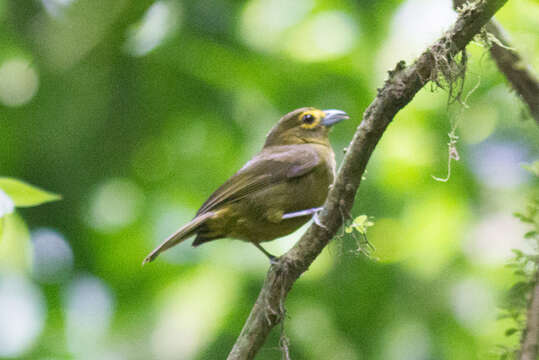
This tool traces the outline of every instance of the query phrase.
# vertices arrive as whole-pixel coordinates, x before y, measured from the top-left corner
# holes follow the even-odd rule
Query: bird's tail
[[[152,261],[162,252],[179,243],[186,239],[195,233],[202,224],[209,218],[215,214],[212,212],[208,212],[195,217],[195,218],[186,224],[169,237],[160,245],[149,254],[143,261],[142,265]]]

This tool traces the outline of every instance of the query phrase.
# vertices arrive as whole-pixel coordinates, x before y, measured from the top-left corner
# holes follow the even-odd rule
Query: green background
[[[402,58],[409,62],[451,25],[455,16],[448,1],[408,0],[362,1],[286,0],[210,1],[0,0],[0,175],[17,178],[64,196],[62,201],[24,209],[6,217],[0,248],[0,357],[24,359],[225,359],[255,300],[269,263],[254,247],[238,241],[220,240],[193,250],[189,240],[142,268],[141,259],[168,235],[191,218],[207,196],[259,150],[268,131],[282,115],[300,106],[345,109],[352,118],[336,127],[330,136],[338,161],[387,72]],[[528,248],[522,237],[528,229],[510,214],[523,208],[536,183],[520,165],[538,159],[538,127],[499,73],[484,46],[478,42],[468,46],[470,58],[464,93],[477,86],[465,105],[448,105],[448,91],[428,85],[393,121],[373,155],[353,208],[353,216],[367,214],[376,224],[368,229],[368,239],[377,249],[370,258],[356,252],[358,234],[340,234],[295,285],[287,301],[286,329],[293,359],[455,359],[496,358],[497,345],[516,345],[519,335],[504,336],[505,330],[514,326],[509,320],[496,320],[504,294],[517,279],[505,266],[513,248]],[[512,0],[496,15],[517,48],[534,68],[539,70],[539,4],[532,0]],[[457,122],[459,162],[453,162],[448,183],[432,179],[447,176],[447,135]],[[257,359],[279,359],[279,329],[274,329]],[[268,244],[268,251],[281,255],[298,239],[303,229],[288,237]]]

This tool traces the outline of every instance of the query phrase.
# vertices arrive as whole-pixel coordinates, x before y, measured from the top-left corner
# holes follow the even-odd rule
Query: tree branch
[[[455,23],[444,35],[424,52],[419,57],[411,66],[407,67],[400,61],[394,70],[389,72],[389,78],[366,110],[346,154],[319,218],[318,224],[312,224],[295,246],[279,259],[278,263],[270,267],[264,284],[246,322],[229,355],[227,360],[242,360],[253,359],[272,328],[284,318],[284,301],[293,284],[310,265],[339,230],[350,211],[366,165],[381,136],[398,111],[408,104],[419,90],[431,79],[438,77],[438,61],[452,62],[454,58],[472,39],[507,0],[479,0],[460,14]]]
[[[489,50],[492,57],[496,63],[499,69],[504,75],[523,102],[528,106],[531,115],[539,125],[539,81],[531,68],[517,51],[513,49],[508,36],[500,24],[492,18],[486,25],[487,32],[493,35],[500,43],[493,41]],[[463,0],[454,0],[454,7],[457,8],[463,5],[467,1]]]
[[[532,290],[527,313],[527,321],[526,328],[523,333],[521,343],[521,347],[519,357],[520,360],[536,360],[539,348],[539,272],[535,274],[535,284]]]
[[[526,64],[522,58],[511,46],[500,25],[492,19],[486,26],[487,31],[495,36],[503,45],[503,46],[494,42],[490,49],[491,56],[495,61],[499,69],[505,76],[519,96],[528,106],[531,114],[539,125],[539,82],[530,66]]]

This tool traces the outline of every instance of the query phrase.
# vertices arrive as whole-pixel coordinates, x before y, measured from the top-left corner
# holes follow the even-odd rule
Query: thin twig
[[[342,225],[342,214],[349,215],[367,163],[383,133],[398,111],[408,104],[419,90],[427,83],[423,80],[435,78],[432,73],[437,69],[436,59],[454,59],[507,0],[479,0],[460,13],[454,25],[442,37],[419,56],[415,63],[408,67],[400,62],[364,113],[363,119],[356,132],[345,156],[334,185],[331,189],[323,209],[318,217],[324,228],[313,223],[295,246],[279,259],[278,263],[271,266],[265,282],[246,322],[229,355],[227,360],[252,360],[265,341],[271,329],[283,319],[279,314],[268,313],[268,309],[277,309],[301,274],[306,271],[315,259],[334,236]],[[279,274],[287,269],[285,277]]]

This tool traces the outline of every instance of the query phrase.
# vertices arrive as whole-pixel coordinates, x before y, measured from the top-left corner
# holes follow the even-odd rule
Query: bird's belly
[[[230,237],[246,241],[259,243],[272,240],[290,234],[307,222],[310,218],[306,215],[305,217],[283,220],[277,223],[272,222],[260,219],[252,219],[246,220],[240,219],[232,229],[228,237]]]

